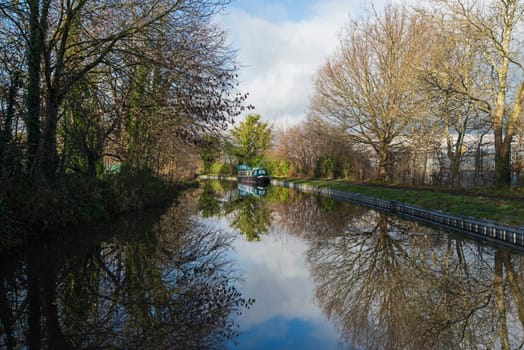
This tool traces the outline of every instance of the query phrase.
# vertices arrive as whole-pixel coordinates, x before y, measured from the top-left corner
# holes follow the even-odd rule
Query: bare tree
[[[378,159],[378,179],[383,180],[391,180],[392,174],[387,172],[390,168],[390,148],[405,132],[410,118],[421,113],[421,104],[417,103],[418,97],[413,93],[414,81],[413,66],[424,50],[425,41],[422,35],[425,31],[424,24],[417,16],[410,15],[407,8],[389,5],[380,13],[374,11],[371,17],[365,20],[352,20],[342,31],[338,52],[330,58],[318,73],[314,95],[311,102],[311,112],[314,116],[326,119],[346,132],[353,141],[369,146],[375,153]]]
[[[510,182],[510,166],[511,144],[516,131],[517,125],[522,114],[522,105],[524,101],[524,79],[522,78],[524,69],[518,38],[518,32],[523,20],[524,6],[519,0],[498,0],[486,3],[474,1],[458,0],[435,0],[447,20],[444,25],[452,26],[459,36],[470,42],[476,42],[476,48],[482,55],[478,57],[478,66],[484,68],[484,74],[480,77],[475,77],[474,81],[468,80],[463,76],[459,76],[458,84],[452,85],[453,91],[464,95],[478,103],[478,108],[490,115],[494,135],[495,155],[495,184],[501,187],[508,186]],[[488,79],[481,79],[487,75]]]
[[[316,132],[312,133],[308,130],[307,123],[291,127],[285,130],[281,130],[277,133],[274,152],[276,156],[289,162],[291,166],[291,175],[296,176],[314,176],[314,171],[315,163],[322,151],[317,147],[321,136]]]

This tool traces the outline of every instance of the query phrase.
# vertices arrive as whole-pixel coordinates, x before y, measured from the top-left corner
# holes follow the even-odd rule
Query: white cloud
[[[313,303],[315,299],[313,282],[311,280],[306,261],[307,244],[299,238],[287,235],[281,236],[269,233],[263,236],[261,242],[248,242],[242,237],[236,240],[234,244],[237,254],[236,259],[244,273],[245,284],[242,288],[242,292],[245,297],[256,298],[256,302],[249,311],[245,311],[239,321],[244,329],[278,317],[288,320],[297,318],[322,323],[324,319],[319,308]]]
[[[241,66],[239,74],[240,80],[239,92],[250,93],[248,103],[255,106],[255,113],[259,114],[266,120],[287,125],[297,123],[305,119],[309,103],[309,99],[313,92],[314,78],[315,74],[329,56],[333,54],[338,44],[338,34],[350,17],[363,15],[372,2],[377,10],[383,7],[387,0],[359,1],[336,0],[286,1],[287,7],[281,3],[268,3],[264,1],[251,0],[242,2],[245,10],[233,7],[229,9],[226,14],[217,19],[220,25],[228,31],[232,47],[238,51],[238,60]],[[306,16],[298,20],[289,20],[292,14],[295,18],[301,15]],[[392,0],[397,3],[403,0]]]
[[[210,218],[204,219],[199,217],[206,225],[218,231],[232,232],[234,251],[230,253],[243,282],[240,287],[243,298],[256,298],[255,302],[249,310],[244,310],[241,316],[237,320],[242,332],[262,324],[274,325],[274,320],[279,319],[283,322],[278,326],[285,326],[287,321],[297,319],[308,322],[314,327],[315,339],[332,339],[336,337],[334,328],[325,317],[316,301],[315,284],[310,274],[306,251],[310,248],[308,243],[299,237],[288,234],[275,222],[269,227],[267,233],[263,234],[260,241],[248,242],[245,236],[231,229],[229,218]],[[287,334],[284,329],[280,329],[283,334]],[[269,336],[269,331],[264,332]],[[272,335],[277,338],[276,334]]]
[[[238,60],[242,67],[240,71],[240,91],[250,93],[249,103],[255,105],[255,113],[261,114],[266,120],[291,123],[296,123],[305,118],[316,72],[328,56],[333,53],[337,45],[337,34],[344,23],[348,20],[350,11],[356,12],[362,7],[356,3],[352,5],[345,1],[320,1],[313,5],[313,13],[307,18],[297,21],[282,20],[273,22],[257,15],[233,8],[224,16],[219,19],[220,24],[229,31],[232,48],[238,49]],[[282,18],[283,14],[276,17]]]

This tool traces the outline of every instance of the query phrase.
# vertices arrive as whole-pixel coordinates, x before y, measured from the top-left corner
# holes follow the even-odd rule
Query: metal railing
[[[428,223],[443,228],[467,234],[473,237],[518,249],[524,250],[524,229],[521,227],[517,227],[499,223],[494,221],[460,217],[455,216],[442,212],[430,210],[404,203],[367,196],[357,193],[339,191],[324,187],[318,187],[305,184],[288,182],[279,180],[273,180],[270,182],[274,185],[290,188],[309,193],[316,193],[322,195],[347,201],[396,214],[405,217]]]

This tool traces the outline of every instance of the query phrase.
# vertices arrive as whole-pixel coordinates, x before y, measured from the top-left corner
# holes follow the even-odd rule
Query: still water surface
[[[524,346],[524,262],[522,254],[483,244],[354,205],[274,187],[260,191],[231,183],[205,182],[199,190],[187,192],[170,208],[136,213],[113,221],[71,231],[59,238],[48,237],[45,241],[3,257],[0,263],[0,349],[38,348],[182,349],[516,349]]]

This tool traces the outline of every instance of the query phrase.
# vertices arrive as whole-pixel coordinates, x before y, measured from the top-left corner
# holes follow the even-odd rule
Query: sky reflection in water
[[[250,310],[245,311],[238,321],[241,326],[241,335],[238,340],[242,349],[337,349],[337,334],[331,324],[326,320],[318,306],[314,302],[314,286],[307,268],[306,259],[307,244],[299,238],[284,233],[280,235],[275,234],[264,237],[258,242],[248,242],[240,238],[234,242],[239,264],[242,268],[246,283],[242,290],[244,294],[257,300]]]
[[[274,223],[267,234],[261,237],[260,241],[247,241],[244,236],[235,233],[233,258],[236,262],[243,279],[241,289],[244,296],[256,300],[249,310],[245,310],[237,320],[240,327],[240,336],[229,344],[229,349],[339,349],[348,348],[339,344],[339,337],[333,325],[328,321],[315,301],[315,286],[311,278],[306,259],[308,246],[307,242],[282,230],[277,223]],[[207,225],[227,232],[230,222],[227,218],[200,219]]]
[[[275,220],[271,220],[269,227],[258,239],[250,241],[246,236],[234,231],[234,259],[237,263],[244,281],[241,288],[243,295],[257,300],[249,310],[245,310],[237,320],[240,326],[240,336],[229,344],[230,349],[339,349],[348,348],[339,344],[339,337],[333,325],[328,321],[315,301],[315,286],[308,269],[307,258],[308,243],[304,239],[290,234]],[[227,232],[235,219],[227,215],[220,218],[215,217],[204,219],[205,225]],[[225,196],[234,202],[236,195],[234,189],[232,196],[230,192]]]

